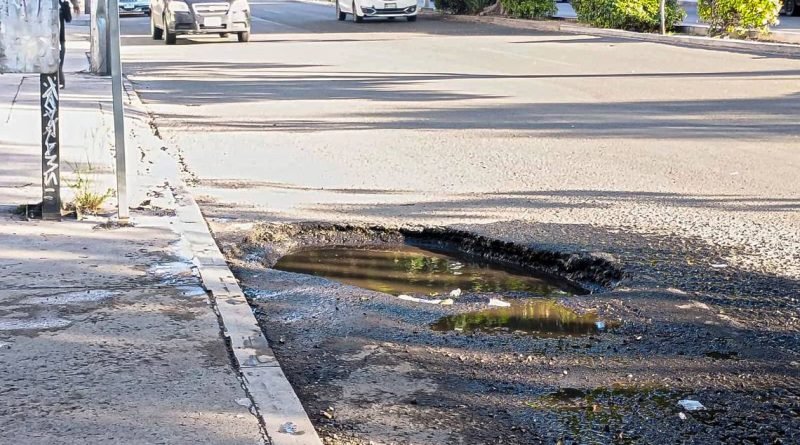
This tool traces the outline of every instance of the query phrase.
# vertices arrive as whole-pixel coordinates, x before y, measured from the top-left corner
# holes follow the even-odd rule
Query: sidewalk
[[[0,83],[0,341],[0,443],[49,444],[256,444],[268,442],[238,373],[233,367],[216,315],[198,277],[186,241],[177,231],[176,202],[155,171],[160,167],[141,147],[144,121],[137,119],[137,110],[129,110],[127,122],[129,170],[136,193],[131,196],[132,207],[146,204],[132,212],[133,228],[98,225],[107,218],[85,221],[66,220],[62,222],[27,221],[9,212],[19,204],[39,202],[41,181],[38,76],[2,75]],[[85,165],[88,158],[94,167],[98,191],[114,185],[111,126],[110,80],[78,72],[86,68],[84,29],[71,27],[67,64],[67,88],[62,95],[62,180],[70,178],[71,165]],[[105,205],[110,215],[116,205],[112,199]],[[70,200],[68,187],[61,188],[64,200]]]
[[[780,23],[771,29],[771,41],[789,43],[800,43],[800,17],[793,17],[779,16]],[[679,25],[680,27],[679,31],[693,35],[706,35],[708,31],[708,25],[701,21],[697,14],[697,1],[693,0],[679,0],[680,6],[686,11],[687,15],[683,22]],[[576,20],[577,16],[571,4],[558,2],[556,4],[558,11],[554,17],[570,20]]]

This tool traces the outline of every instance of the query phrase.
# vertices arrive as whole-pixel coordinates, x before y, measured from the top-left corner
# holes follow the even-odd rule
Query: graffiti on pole
[[[57,72],[59,61],[59,5],[58,0],[0,0],[0,73],[48,73]]]
[[[59,99],[58,80],[56,74],[40,74],[42,142],[43,155],[42,160],[42,184],[43,190],[42,213],[44,219],[59,219],[61,206],[59,188],[60,177],[59,140]]]

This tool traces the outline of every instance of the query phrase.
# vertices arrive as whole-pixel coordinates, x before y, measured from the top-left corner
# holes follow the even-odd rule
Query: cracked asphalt
[[[604,254],[617,260],[629,276],[617,288],[564,302],[579,309],[596,310],[629,323],[605,340],[617,347],[612,372],[584,373],[586,381],[535,380],[537,373],[500,366],[489,374],[499,380],[520,376],[540,392],[576,386],[586,391],[610,387],[618,378],[645,368],[651,376],[638,382],[646,386],[687,373],[684,383],[673,383],[683,394],[698,391],[726,414],[675,429],[665,440],[790,443],[799,439],[780,428],[797,423],[800,344],[800,126],[800,60],[737,52],[704,50],[627,40],[528,31],[426,18],[416,22],[337,23],[330,6],[286,1],[252,2],[255,36],[249,45],[208,37],[184,39],[172,48],[149,39],[147,19],[123,20],[125,71],[151,112],[168,151],[183,160],[194,192],[217,238],[243,273],[258,266],[236,256],[237,248],[256,223],[308,221],[401,225],[443,225],[537,249]],[[432,437],[346,429],[348,440],[427,443],[498,443],[480,431],[500,431],[506,444],[619,438],[614,428],[583,437],[553,411],[542,415],[557,422],[554,430],[530,426],[528,413],[493,416],[493,406],[512,399],[486,397],[487,415]],[[307,335],[291,353],[275,350],[293,383],[306,382],[309,363],[328,363],[315,353],[316,337],[351,332],[309,321],[304,331],[269,315],[263,319],[269,340]],[[374,396],[353,390],[363,371],[334,357],[331,367],[344,366],[333,384],[300,394],[314,421],[327,426],[324,405],[342,394]],[[424,381],[448,387],[437,379],[457,362],[427,363],[413,357],[372,365],[426,368]],[[388,356],[396,357],[403,344],[366,330],[364,344],[341,345],[342,354],[387,343]],[[255,292],[308,284],[299,277],[254,281],[242,274],[243,284]],[[657,423],[638,419],[634,442],[666,438]],[[590,370],[600,353],[591,347],[564,355]],[[360,293],[328,282],[322,295],[355,298]],[[739,352],[735,365],[702,355],[717,350]],[[425,416],[405,405],[401,421],[425,425]],[[326,440],[345,444],[336,425],[324,428]],[[523,342],[496,363],[540,346]],[[774,411],[749,403],[759,397],[776,402]],[[291,294],[309,304],[321,304],[316,296],[303,292]],[[418,340],[430,348],[441,348],[440,340]],[[737,428],[757,432],[730,436]],[[747,375],[769,376],[755,383]],[[453,397],[454,407],[470,403]]]

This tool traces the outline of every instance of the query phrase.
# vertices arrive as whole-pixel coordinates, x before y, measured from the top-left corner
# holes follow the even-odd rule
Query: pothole
[[[273,269],[319,276],[363,288],[397,296],[407,294],[435,296],[444,295],[458,297],[463,293],[510,292],[521,292],[547,297],[571,293],[549,279],[516,273],[492,263],[409,245],[377,247],[327,247],[302,250],[279,258]]]

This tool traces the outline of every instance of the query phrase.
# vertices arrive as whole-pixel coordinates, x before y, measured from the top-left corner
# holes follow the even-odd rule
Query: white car
[[[336,13],[338,20],[342,21],[346,20],[348,14],[352,15],[353,21],[358,22],[362,22],[364,18],[386,18],[390,19],[401,18],[405,18],[410,22],[416,21],[418,12],[417,0],[336,0]]]

